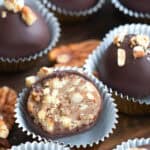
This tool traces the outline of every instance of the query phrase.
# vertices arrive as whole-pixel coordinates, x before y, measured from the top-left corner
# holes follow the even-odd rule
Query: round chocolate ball
[[[126,35],[121,43],[119,43],[118,47],[116,44],[112,43],[105,52],[103,56],[100,61],[98,69],[99,69],[99,78],[112,89],[129,96],[131,97],[140,98],[148,96],[150,96],[150,54],[148,53],[141,57],[135,58],[134,55],[134,51],[132,46],[131,48],[131,39],[136,36],[134,35]],[[118,64],[118,49],[124,50],[125,54],[125,60],[124,65],[120,66]]]
[[[88,9],[92,7],[96,4],[97,0],[49,0],[58,7],[63,8],[67,10],[75,11],[79,11]]]
[[[150,9],[149,0],[120,0],[121,3],[125,6],[132,10],[145,13],[150,13]]]
[[[19,13],[15,13],[11,11],[8,11],[4,6],[0,6],[0,52],[0,56],[6,58],[17,58],[29,56],[34,54],[46,48],[48,45],[50,41],[50,32],[48,28],[48,26],[43,18],[40,13],[35,10],[34,10],[31,8],[37,18],[37,20],[31,25],[30,26],[25,23],[21,17],[20,11]],[[5,11],[6,17],[2,16]]]

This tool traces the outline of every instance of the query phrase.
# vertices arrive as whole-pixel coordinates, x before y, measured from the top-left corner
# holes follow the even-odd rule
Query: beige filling
[[[42,125],[43,129],[49,132],[54,132],[55,130],[59,131],[63,131],[66,129],[71,130],[79,128],[86,125],[89,125],[95,121],[99,113],[99,109],[101,105],[100,97],[99,93],[93,84],[82,77],[78,75],[72,74],[73,75],[65,76],[60,79],[56,77],[48,80],[44,82],[40,91],[36,92],[36,90],[33,90],[30,94],[27,105],[28,105],[28,110],[34,118],[34,121]]]

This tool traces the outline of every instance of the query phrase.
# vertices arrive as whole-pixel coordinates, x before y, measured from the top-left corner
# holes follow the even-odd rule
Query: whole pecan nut
[[[16,101],[17,96],[16,92],[12,89],[5,86],[0,88],[0,123],[1,121],[0,125],[0,138],[4,138],[3,139],[8,137],[9,132],[12,128],[14,124],[14,109]],[[1,131],[2,129],[3,131],[2,133]]]
[[[69,44],[60,46],[55,48],[51,51],[49,52],[48,56],[50,61],[55,62],[55,66],[73,66],[82,67],[84,65],[85,61],[90,53],[98,46],[100,42],[101,41],[97,40],[92,39],[94,40],[89,40],[78,43]]]

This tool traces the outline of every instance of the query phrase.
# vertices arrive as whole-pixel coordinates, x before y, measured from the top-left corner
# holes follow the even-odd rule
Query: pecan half
[[[0,113],[1,119],[0,117],[1,122],[0,127],[1,125],[0,130],[2,129],[2,127],[8,128],[8,130],[11,130],[14,124],[14,109],[17,97],[17,96],[16,92],[12,89],[7,87],[1,87],[0,90]],[[6,130],[6,135],[4,136],[3,134],[2,137],[0,133],[0,138],[7,138],[8,135]],[[1,126],[2,125],[4,126]],[[3,132],[0,132],[1,133]]]
[[[51,51],[49,52],[48,56],[50,61],[51,61],[55,62],[55,66],[73,66],[82,67],[84,65],[85,61],[85,60],[92,51],[99,45],[100,41],[98,40],[89,40],[85,41],[78,43],[69,44],[60,46],[55,48]]]

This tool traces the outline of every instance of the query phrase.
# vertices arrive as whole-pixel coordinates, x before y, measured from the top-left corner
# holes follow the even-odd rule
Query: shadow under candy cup
[[[100,92],[103,102],[103,108],[100,113],[94,126],[93,126],[87,130],[82,132],[78,132],[72,135],[66,135],[65,137],[55,138],[54,137],[53,141],[56,141],[65,145],[69,145],[71,147],[76,147],[78,148],[82,146],[85,147],[89,146],[93,146],[93,144],[97,144],[104,141],[106,137],[107,139],[116,127],[118,115],[117,116],[117,111],[116,104],[114,104],[114,100],[111,98],[110,94],[107,93],[107,89],[103,86],[103,84],[98,81],[94,76],[88,73],[83,71],[82,69],[67,67],[63,67],[61,68],[57,68],[53,70],[56,71],[74,71],[82,74],[86,77],[90,79]],[[37,138],[40,142],[42,140],[47,141],[51,141],[52,139],[38,133],[34,130],[31,128],[29,123],[26,119],[26,108],[24,103],[26,99],[26,95],[28,91],[28,89],[26,88],[22,90],[22,91],[19,95],[15,111],[16,122],[23,132],[26,132],[27,135],[32,135],[33,138]]]
[[[55,18],[53,14],[49,12],[48,11],[47,9],[43,7],[39,1],[35,1],[34,6],[32,3],[31,5],[33,8],[41,14],[48,26],[49,32],[50,32],[50,36],[49,43],[46,48],[41,50],[38,52],[33,53],[33,54],[22,57],[14,58],[4,57],[0,56],[0,71],[3,72],[11,72],[22,71],[30,68],[34,66],[37,62],[39,60],[44,56],[55,46],[59,39],[60,35],[60,26],[58,22],[57,18]]]
[[[98,65],[103,63],[102,60],[103,56],[107,49],[113,41],[114,37],[121,33],[125,31],[126,32],[127,30],[127,34],[141,34],[148,35],[150,38],[150,28],[148,25],[142,24],[127,24],[125,25],[120,26],[116,28],[115,28],[108,33],[107,33],[100,46],[96,48],[96,49],[89,57],[86,61],[86,63],[84,66],[87,71],[92,73],[96,71],[97,72],[99,72],[100,69]],[[129,96],[119,92],[114,89],[112,89],[109,85],[105,85],[108,87],[109,91],[112,95],[114,97],[115,101],[117,104],[120,112],[121,112],[132,115],[141,115],[150,114],[150,96],[149,96],[145,98],[139,98],[129,97]],[[101,80],[100,78],[99,80]]]
[[[133,115],[141,115],[150,114],[150,106],[146,104],[140,104],[137,102],[133,102],[126,98],[122,98],[125,100],[122,100],[121,96],[119,96],[113,93],[112,95],[114,98],[120,111],[123,113]]]
[[[90,8],[84,10],[74,11],[59,7],[60,6],[57,6],[54,4],[49,0],[40,0],[45,7],[49,9],[49,10],[54,12],[59,19],[60,21],[65,22],[73,22],[73,23],[77,21],[81,21],[86,19],[95,13],[98,12],[99,8],[100,10],[103,4],[104,4],[105,0],[97,0],[96,4]]]

